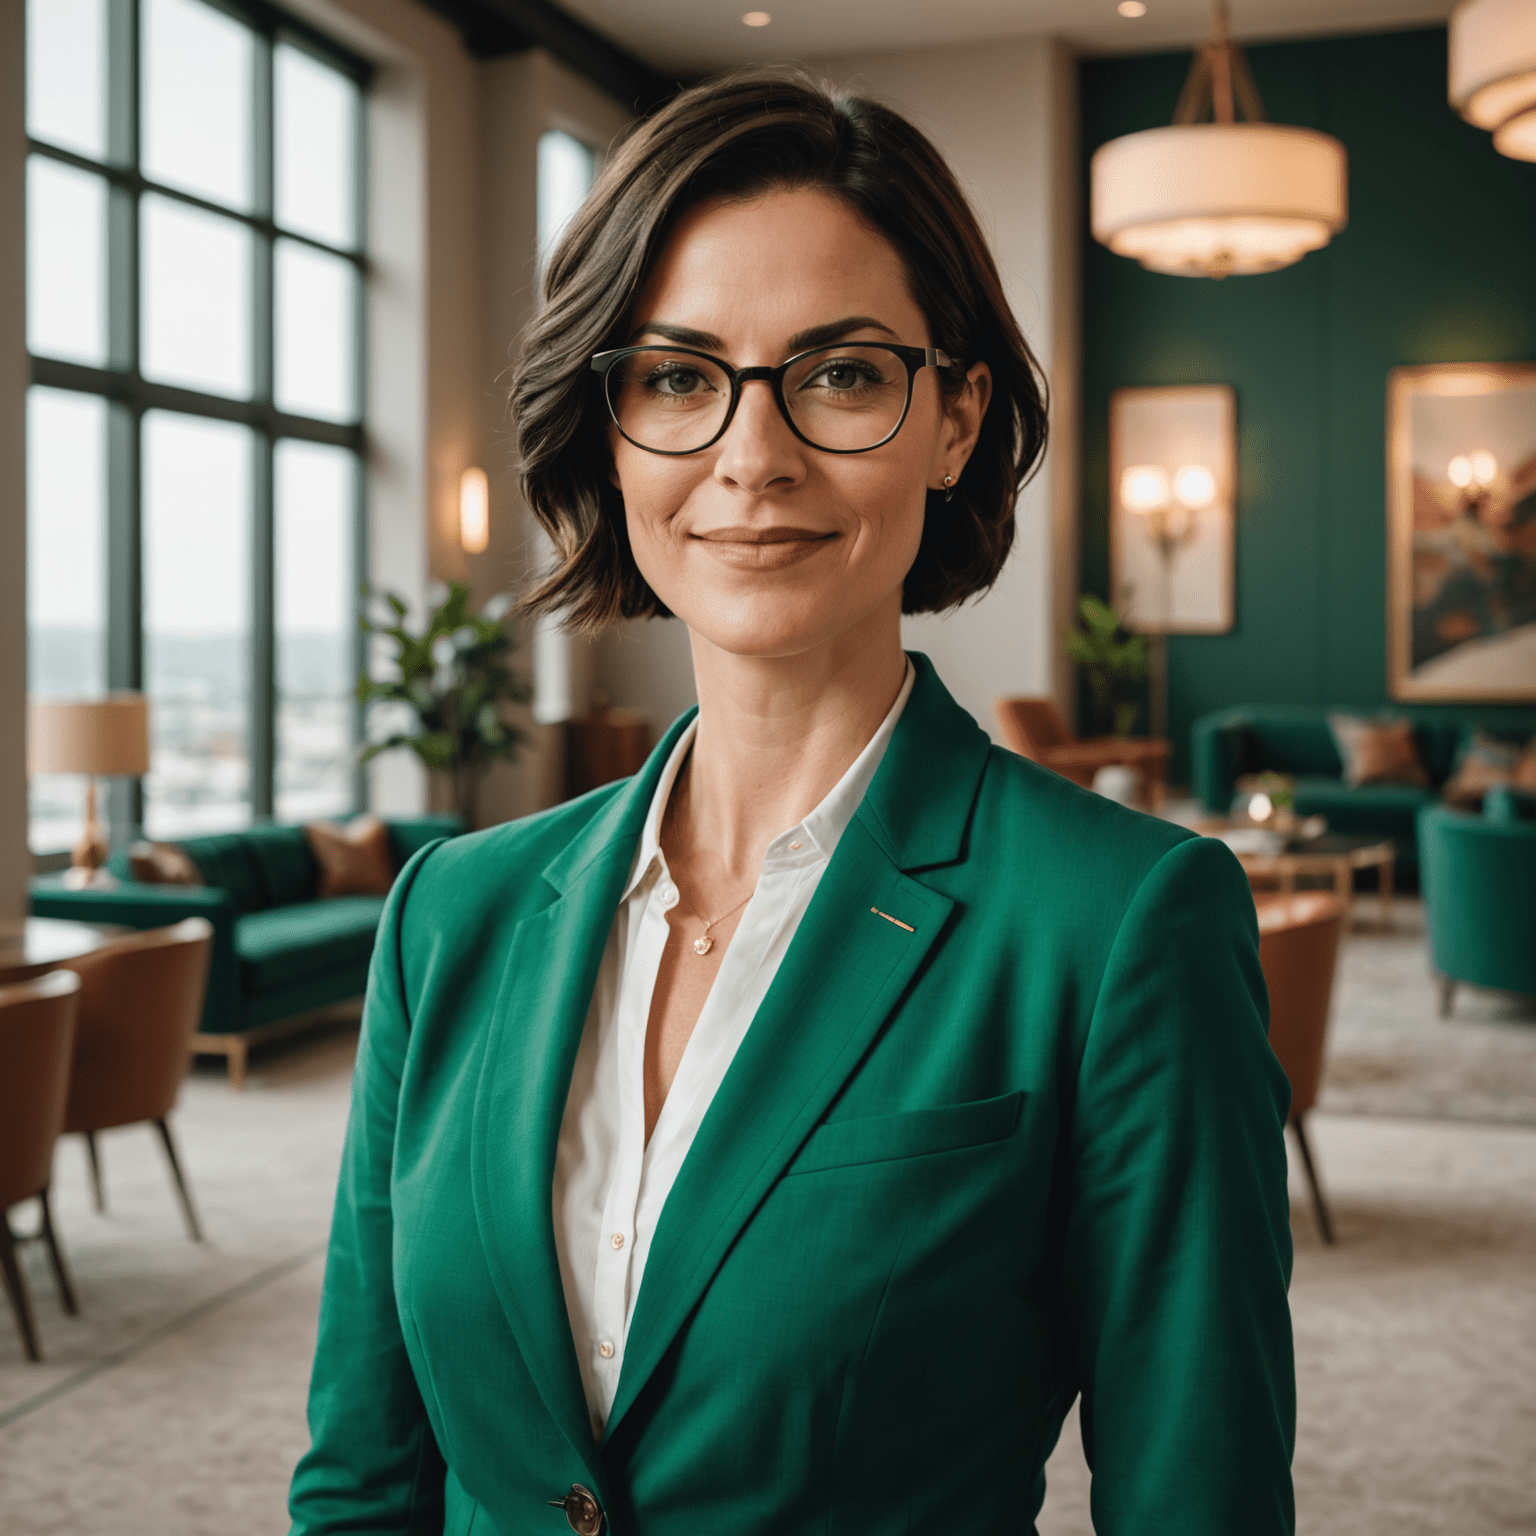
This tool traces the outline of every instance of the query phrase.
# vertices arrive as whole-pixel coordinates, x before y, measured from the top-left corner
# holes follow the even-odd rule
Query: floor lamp
[[[96,700],[29,699],[28,773],[87,774],[85,825],[72,854],[71,868],[65,878],[70,886],[83,887],[97,882],[108,853],[108,843],[98,818],[98,777],[141,776],[149,771],[148,702],[143,693],[118,692]]]

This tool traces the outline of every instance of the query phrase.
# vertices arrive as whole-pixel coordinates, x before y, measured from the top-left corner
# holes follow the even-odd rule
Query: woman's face
[[[946,473],[958,481],[976,438],[991,382],[986,364],[977,364],[964,394],[946,408],[933,368],[918,372],[908,417],[893,440],[868,452],[844,455],[820,451],[797,438],[780,413],[768,382],[747,381],[727,433],[709,449],[678,458],[648,453],[610,429],[615,481],[622,493],[634,558],[652,589],[698,638],[733,655],[790,657],[886,623],[898,629],[902,583],[917,554],[928,488],[942,488]],[[815,345],[856,341],[926,347],[932,342],[895,249],[838,200],[818,191],[774,192],[750,203],[707,202],[681,220],[638,301],[629,345],[674,343],[710,353],[738,367],[778,364]]]

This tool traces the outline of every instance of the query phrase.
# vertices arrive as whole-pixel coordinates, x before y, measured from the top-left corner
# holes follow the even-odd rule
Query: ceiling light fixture
[[[764,27],[770,24],[772,19],[771,14],[764,11],[749,11],[742,16],[742,23],[750,27]]]
[[[1126,135],[1102,145],[1092,158],[1092,232],[1101,243],[1157,273],[1218,278],[1275,271],[1326,245],[1346,224],[1346,154],[1340,141],[1319,131],[1268,123],[1242,48],[1231,39],[1227,0],[1215,0],[1212,38],[1195,53],[1171,126]]]
[[[1120,0],[1117,10],[1120,16],[1133,19],[1145,16],[1148,7],[1143,0]]]
[[[1451,16],[1449,36],[1449,96],[1452,104],[1470,124],[1492,131],[1495,150],[1512,158],[1536,162],[1536,6],[1529,0],[1463,0]]]

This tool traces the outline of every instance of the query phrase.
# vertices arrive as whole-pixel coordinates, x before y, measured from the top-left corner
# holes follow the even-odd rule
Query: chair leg
[[[179,1196],[186,1228],[192,1240],[201,1241],[202,1235],[188,1186],[181,1168],[172,1134],[167,1121],[162,1118],[155,1121],[161,1138]]]
[[[1302,1117],[1298,1117],[1291,1122],[1300,1152],[1313,1201],[1315,1216],[1322,1240],[1327,1245],[1334,1244],[1335,1238],[1330,1214],[1320,1185]]]
[[[1439,1017],[1443,1020],[1451,1018],[1456,984],[1451,977],[1443,975],[1439,977]]]
[[[16,1256],[15,1241],[4,1212],[0,1212],[0,1268],[27,1359],[36,1363],[42,1359],[37,1341],[36,1330],[27,1289]]]
[[[243,1091],[246,1081],[248,1043],[242,1039],[230,1040],[227,1055],[227,1069],[229,1086],[235,1091]]]
[[[57,1238],[52,1219],[50,1190],[46,1188],[40,1193],[41,1221],[40,1234],[46,1243],[50,1261],[63,1308],[67,1315],[76,1316],[79,1310],[74,1290]]]
[[[84,1133],[95,1210],[99,1213],[105,1213],[104,1189],[96,1137],[92,1130]]]

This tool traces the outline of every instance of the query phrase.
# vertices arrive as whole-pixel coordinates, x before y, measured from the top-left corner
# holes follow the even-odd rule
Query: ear
[[[983,361],[974,364],[967,372],[965,387],[958,396],[946,399],[944,422],[938,435],[927,484],[932,489],[943,489],[946,475],[957,483],[977,441],[981,425],[989,405],[992,392],[992,377],[989,365]]]

